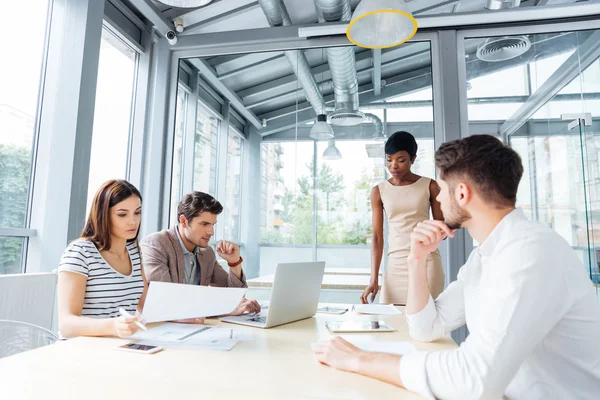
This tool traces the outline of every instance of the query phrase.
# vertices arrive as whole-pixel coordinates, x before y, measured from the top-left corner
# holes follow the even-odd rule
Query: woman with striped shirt
[[[59,266],[58,295],[59,330],[63,337],[90,336],[113,336],[126,337],[132,335],[138,328],[135,322],[142,319],[141,314],[148,286],[142,269],[137,240],[141,216],[141,194],[133,185],[124,180],[112,180],[103,184],[95,195],[87,221],[80,238],[72,242],[64,252]],[[136,313],[137,317],[125,317],[120,315],[120,307],[132,314]]]

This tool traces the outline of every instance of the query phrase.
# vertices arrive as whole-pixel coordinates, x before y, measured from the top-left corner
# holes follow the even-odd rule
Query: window
[[[10,35],[3,35],[0,39],[0,54],[10,57],[0,64],[0,229],[7,229],[0,238],[0,274],[24,272],[24,256],[28,242],[28,237],[12,235],[9,228],[28,228],[28,202],[31,180],[33,147],[37,133],[36,128],[36,121],[41,80],[40,78],[45,56],[45,40],[49,0],[33,0],[28,2],[8,2],[2,5],[3,15],[11,16],[2,20],[4,32],[19,32],[19,37],[17,41]],[[21,19],[14,16],[27,15],[27,29],[23,29]]]
[[[100,52],[94,118],[87,201],[87,209],[89,210],[94,195],[100,186],[106,181],[112,179],[123,179],[127,176],[129,143],[131,128],[132,109],[137,63],[137,53],[108,30],[103,27]]]
[[[231,124],[228,131],[227,154],[226,181],[225,187],[226,193],[224,211],[225,218],[224,223],[224,239],[239,243],[240,239],[240,222],[241,200],[241,178],[243,147],[243,140],[241,134]]]
[[[598,165],[600,143],[595,120],[592,127],[568,127],[569,121],[561,121],[561,115],[571,113],[575,114],[590,113],[594,119],[600,115],[600,58],[588,62],[579,54],[596,31],[562,32],[555,35],[529,35],[528,40],[535,44],[525,57],[516,57],[509,61],[515,65],[511,68],[498,70],[493,63],[467,61],[467,76],[472,76],[469,94],[469,120],[483,121],[471,126],[483,126],[486,120],[501,121],[528,117],[518,129],[496,122],[492,125],[508,137],[509,145],[519,153],[523,162],[524,172],[517,195],[517,207],[522,208],[529,218],[540,221],[553,229],[568,241],[581,258],[593,282],[600,283],[599,261],[600,257],[600,234],[596,228],[600,222],[600,177]],[[532,111],[532,117],[517,113],[519,107],[539,90],[554,85],[557,94]],[[569,83],[554,74],[563,66],[575,68],[579,74]],[[482,97],[478,98],[479,104],[474,104],[471,91]],[[527,90],[523,97],[523,81]],[[501,100],[500,96],[511,96]]]
[[[261,228],[261,243],[270,244],[310,244],[312,240],[313,190],[312,168],[313,158],[313,141],[309,142],[298,142],[266,143],[262,144],[263,165],[262,172],[262,187],[261,191],[264,195],[262,199],[261,211],[265,217],[265,227]]]
[[[193,190],[208,193],[214,196],[216,195],[216,171],[217,139],[220,120],[211,113],[199,101],[198,106],[195,136],[194,165],[194,175]]]
[[[177,205],[182,195],[181,190],[182,157],[183,147],[183,138],[186,126],[185,127],[186,115],[186,106],[188,97],[188,93],[180,86],[177,93],[175,129],[172,168],[171,197],[171,217],[170,224],[171,226],[177,223]]]

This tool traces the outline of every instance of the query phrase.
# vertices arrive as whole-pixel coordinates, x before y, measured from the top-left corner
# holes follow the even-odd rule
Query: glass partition
[[[599,194],[598,134],[600,111],[600,31],[586,31],[515,35],[514,29],[510,36],[474,37],[465,39],[468,110],[470,134],[491,133],[503,139],[521,155],[524,167],[524,175],[519,188],[517,206],[523,209],[528,217],[543,222],[560,234],[577,251],[594,284],[600,283],[598,268],[600,230]]]

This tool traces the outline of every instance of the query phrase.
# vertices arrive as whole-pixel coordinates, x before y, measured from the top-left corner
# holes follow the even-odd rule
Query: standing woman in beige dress
[[[380,303],[389,304],[406,304],[408,281],[408,271],[407,260],[410,249],[410,235],[417,224],[430,218],[430,209],[434,219],[443,221],[443,215],[439,203],[436,198],[440,190],[435,180],[417,175],[410,170],[416,158],[417,144],[414,136],[407,132],[401,131],[391,135],[385,144],[386,166],[391,175],[390,179],[382,182],[373,188],[371,196],[373,235],[371,247],[371,276],[370,283],[361,296],[362,303],[373,302],[379,290],[379,271],[384,245],[384,212],[388,222],[388,258],[387,267],[383,277],[382,291]],[[430,255],[427,261],[427,268],[429,288],[434,300],[444,289],[444,274],[439,253],[437,250]]]

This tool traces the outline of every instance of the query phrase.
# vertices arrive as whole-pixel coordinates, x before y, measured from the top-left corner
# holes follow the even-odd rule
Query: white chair
[[[14,321],[0,320],[0,358],[6,357],[47,345],[55,343],[59,338],[48,330],[38,326],[18,321]]]
[[[5,320],[18,321],[35,325],[47,329],[52,329],[52,325],[55,307],[55,301],[57,282],[57,273],[33,273],[28,274],[0,275],[0,320]]]

